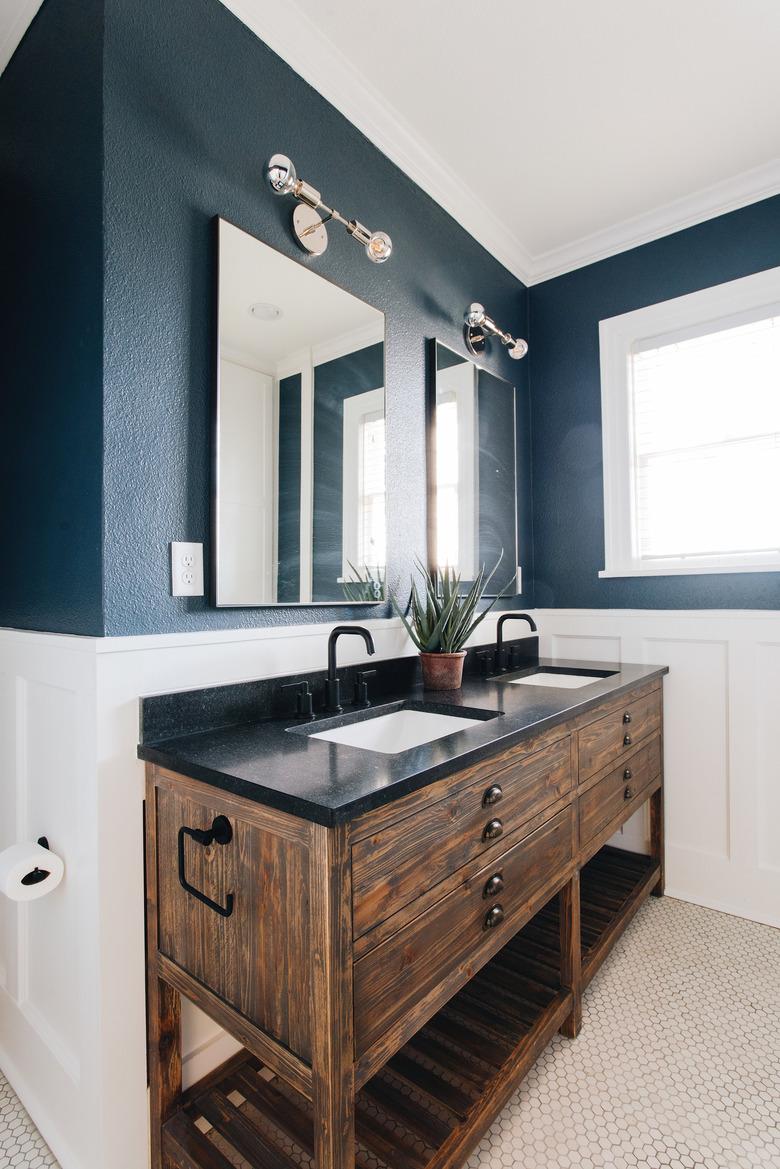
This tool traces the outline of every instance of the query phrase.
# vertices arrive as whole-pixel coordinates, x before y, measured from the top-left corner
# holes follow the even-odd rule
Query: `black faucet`
[[[532,632],[537,632],[537,626],[533,618],[528,613],[505,613],[498,618],[497,627],[497,648],[496,652],[497,660],[497,668],[500,673],[507,669],[504,659],[503,636],[503,627],[506,622],[510,620],[517,620],[521,619],[527,621],[530,626]]]
[[[326,709],[328,713],[337,714],[342,713],[342,707],[340,701],[340,681],[336,674],[336,646],[339,637],[343,635],[356,635],[362,637],[365,643],[368,654],[372,656],[375,652],[374,642],[370,632],[365,628],[358,626],[336,626],[330,633],[328,641],[328,668],[326,688],[327,692],[327,702]]]

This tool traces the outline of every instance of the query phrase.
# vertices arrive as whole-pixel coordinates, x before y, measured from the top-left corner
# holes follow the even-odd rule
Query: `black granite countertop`
[[[398,703],[423,703],[427,710],[437,706],[444,712],[458,714],[458,708],[471,708],[500,716],[476,719],[472,727],[395,755],[311,738],[311,732],[354,720],[357,712],[345,704],[344,714],[338,721],[323,715],[308,724],[292,718],[264,718],[259,710],[257,720],[149,741],[149,726],[155,730],[154,719],[146,717],[147,730],[137,751],[140,758],[260,803],[326,825],[344,822],[429,784],[456,769],[465,767],[515,744],[534,733],[582,713],[608,699],[669,672],[664,666],[539,659],[539,667],[565,667],[579,673],[590,669],[616,672],[577,689],[510,684],[510,679],[535,672],[530,668],[496,678],[467,677],[458,692],[426,692],[418,682],[381,697],[362,717],[372,717],[398,709]],[[164,702],[165,698],[143,700],[147,703]]]

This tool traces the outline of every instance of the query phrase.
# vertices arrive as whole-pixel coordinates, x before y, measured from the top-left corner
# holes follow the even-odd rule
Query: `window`
[[[780,570],[780,269],[775,269],[600,322],[605,510],[605,576],[653,575]]]

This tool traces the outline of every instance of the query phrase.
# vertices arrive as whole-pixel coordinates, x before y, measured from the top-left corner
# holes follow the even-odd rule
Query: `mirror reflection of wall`
[[[218,378],[216,411],[215,592],[218,606],[253,606],[328,603],[378,602],[385,596],[385,475],[384,314],[227,222],[219,220]]]
[[[429,476],[432,514],[430,560],[435,567],[453,566],[466,581],[472,581],[483,564],[490,570],[498,562],[493,584],[498,592],[514,580],[518,565],[517,528],[516,410],[515,387],[438,342],[433,342],[435,351],[432,419],[432,472]]]

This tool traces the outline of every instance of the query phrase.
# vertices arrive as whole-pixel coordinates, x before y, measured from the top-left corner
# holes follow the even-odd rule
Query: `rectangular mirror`
[[[429,398],[428,481],[429,485],[428,520],[429,561],[432,567],[454,567],[466,582],[471,582],[483,564],[490,570],[499,562],[487,595],[494,595],[513,582],[517,592],[518,554],[516,436],[516,387],[484,369],[465,356],[434,340],[431,344]]]
[[[384,313],[220,218],[218,222],[218,343],[215,421],[214,588],[216,606],[252,606],[376,603],[384,599],[385,563]]]

